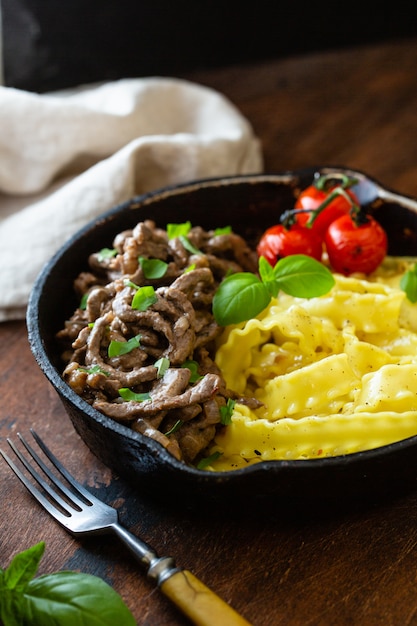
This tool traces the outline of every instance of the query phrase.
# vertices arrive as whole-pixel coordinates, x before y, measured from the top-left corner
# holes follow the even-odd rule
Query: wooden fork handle
[[[160,584],[161,591],[197,626],[211,626],[215,625],[228,626],[252,626],[249,622],[241,616],[230,606],[205,585],[188,570],[179,570]]]

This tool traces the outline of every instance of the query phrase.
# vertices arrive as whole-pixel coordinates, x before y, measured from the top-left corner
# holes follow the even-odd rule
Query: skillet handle
[[[178,570],[160,583],[160,590],[197,626],[211,626],[215,625],[228,626],[252,626],[249,622],[241,616],[230,606],[205,585],[188,570]]]

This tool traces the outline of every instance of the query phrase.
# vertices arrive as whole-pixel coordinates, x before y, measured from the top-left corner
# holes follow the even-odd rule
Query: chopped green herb
[[[417,303],[417,262],[413,267],[404,274],[401,279],[400,284],[401,289],[405,292],[408,299],[411,303]]]
[[[230,424],[232,420],[231,420],[236,402],[233,399],[229,398],[225,406],[221,406],[220,409],[220,421],[222,425],[228,425]]]
[[[222,454],[220,451],[217,451],[212,454],[211,455],[200,460],[197,465],[197,469],[202,469],[200,470],[206,469],[209,465],[210,467],[211,463],[218,459]]]
[[[183,424],[184,423],[183,420],[178,419],[172,427],[168,431],[164,433],[167,437],[168,436],[178,431],[179,429]]]
[[[169,223],[166,228],[167,232],[168,239],[173,239],[182,236],[187,236],[192,227],[190,221],[176,224],[174,223]]]
[[[193,383],[194,383],[202,379],[204,377],[199,374],[198,369],[199,366],[197,362],[193,360],[186,360],[181,366],[182,368],[186,368],[190,370],[191,372],[190,381],[188,382]]]
[[[103,248],[97,254],[97,258],[99,262],[101,262],[107,259],[109,259],[117,255],[117,249]]]
[[[193,263],[184,270],[184,274],[194,270],[195,268],[196,270],[196,265],[197,264]]]
[[[136,284],[128,279],[125,279],[123,283],[124,285],[132,288],[136,290],[140,289],[140,286]]]
[[[272,296],[276,297],[280,290],[295,297],[306,298],[317,297],[328,293],[335,283],[334,277],[329,269],[320,262],[308,256],[300,254],[286,257],[279,260],[274,268],[269,269],[266,265],[267,261],[260,256],[259,265],[260,279],[255,274],[248,272],[239,272],[231,275],[223,280],[213,298],[213,313],[217,323],[221,326],[240,323],[256,316],[266,308]]]
[[[169,359],[165,357],[161,357],[161,358],[157,360],[154,364],[154,365],[157,369],[157,378],[162,378],[166,372],[170,365],[170,361]]]
[[[167,231],[168,239],[179,238],[182,244],[186,250],[193,254],[201,254],[201,251],[191,244],[187,237],[188,234],[191,229],[191,223],[192,222],[188,221],[183,223],[177,224],[172,224],[174,223],[167,224]]]
[[[143,271],[145,278],[149,279],[149,280],[162,278],[167,272],[168,264],[162,260],[158,259],[150,259],[142,257],[139,257],[138,261]]]
[[[141,402],[152,399],[149,393],[136,393],[131,390],[132,389],[126,388],[121,388],[118,390],[120,397],[121,397],[126,401],[130,401]]]
[[[193,246],[186,236],[181,235],[180,237],[179,235],[179,239],[186,250],[192,254],[202,254],[200,250]]]
[[[83,294],[80,301],[79,308],[82,310],[86,310],[87,306],[87,301],[89,296],[89,292],[87,292]]]
[[[145,286],[138,288],[132,300],[132,309],[143,311],[147,310],[151,306],[157,301],[157,297],[153,286]]]
[[[106,376],[107,376],[111,375],[106,371],[104,370],[97,364],[87,368],[83,367],[79,367],[78,369],[88,374],[102,374]]]
[[[108,347],[108,355],[111,359],[111,357],[121,356],[130,352],[134,349],[140,347],[140,343],[141,335],[138,334],[126,341],[118,341],[112,340]]]
[[[216,228],[214,232],[216,236],[221,235],[229,234],[232,233],[232,229],[231,226],[228,226],[224,227]]]

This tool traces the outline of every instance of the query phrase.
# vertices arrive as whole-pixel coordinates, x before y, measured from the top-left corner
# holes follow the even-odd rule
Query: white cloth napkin
[[[178,79],[154,77],[122,80],[104,84],[85,86],[74,90],[41,95],[0,86],[0,321],[23,318],[32,284],[43,265],[68,238],[86,223],[115,205],[137,195],[163,186],[205,177],[259,172],[263,168],[261,146],[250,124],[226,97],[204,86]]]

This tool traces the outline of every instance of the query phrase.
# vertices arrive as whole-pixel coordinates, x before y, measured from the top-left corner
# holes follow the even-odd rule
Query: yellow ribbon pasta
[[[372,277],[335,275],[335,285],[328,295],[307,300],[281,294],[256,318],[226,329],[219,341],[216,360],[229,388],[242,395],[254,396],[263,405],[254,411],[242,404],[236,404],[230,425],[218,433],[212,451],[222,453],[210,468],[217,471],[229,470],[265,460],[318,458],[348,454],[385,445],[417,434],[417,306],[411,304],[399,286],[400,276],[413,262],[389,258]]]

